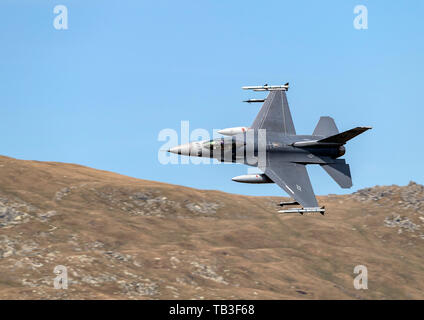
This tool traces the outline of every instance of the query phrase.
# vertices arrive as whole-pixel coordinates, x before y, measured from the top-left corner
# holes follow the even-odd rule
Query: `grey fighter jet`
[[[321,117],[312,135],[297,135],[292,119],[286,95],[289,86],[288,83],[284,85],[272,86],[267,85],[242,88],[248,90],[269,92],[266,99],[252,99],[245,102],[264,102],[251,127],[243,127],[229,128],[218,131],[221,135],[230,136],[207,141],[197,141],[171,148],[169,152],[187,156],[208,157],[223,162],[241,163],[257,167],[264,173],[234,177],[233,181],[245,183],[275,183],[287,193],[294,200],[290,202],[281,202],[279,206],[301,205],[297,207],[278,211],[282,213],[302,213],[314,212],[325,213],[325,208],[318,205],[305,165],[312,164],[319,165],[343,188],[350,188],[352,184],[350,169],[344,159],[339,158],[345,154],[345,144],[351,139],[371,128],[367,127],[357,127],[340,133],[332,117]]]

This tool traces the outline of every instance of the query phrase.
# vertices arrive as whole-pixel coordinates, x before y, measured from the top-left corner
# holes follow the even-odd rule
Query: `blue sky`
[[[320,116],[327,115],[334,117],[340,130],[346,130],[356,126],[373,126],[372,130],[348,143],[346,158],[351,165],[354,187],[348,192],[372,185],[406,184],[411,180],[424,183],[422,160],[424,156],[423,142],[424,28],[424,2],[416,0],[398,2],[381,0],[269,1],[262,3],[255,1],[64,1],[3,0],[0,4],[0,154],[23,159],[70,162],[141,178],[205,189],[216,189],[229,192],[253,195],[279,195],[284,193],[276,185],[245,185],[232,182],[231,177],[246,173],[247,167],[240,165],[161,165],[158,160],[158,152],[163,143],[157,139],[161,129],[170,128],[179,131],[181,120],[190,120],[190,128],[217,129],[251,124],[260,106],[243,104],[241,100],[262,95],[240,90],[242,85],[279,84],[291,81],[288,97],[297,132],[307,134],[312,132]],[[316,194],[344,193],[320,167],[310,167],[309,171]],[[59,4],[67,5],[69,29],[58,31],[53,26],[53,8]],[[353,28],[354,6],[362,4],[368,7],[368,30],[357,30]]]

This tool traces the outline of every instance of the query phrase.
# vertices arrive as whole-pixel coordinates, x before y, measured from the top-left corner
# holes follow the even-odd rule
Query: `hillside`
[[[241,196],[215,191],[206,191],[142,180],[72,164],[18,160],[0,156],[0,299],[323,299],[424,299],[424,187],[412,182],[407,186],[378,186],[347,195],[320,196],[318,201],[326,206],[327,215],[278,215],[276,205],[282,198]],[[355,265],[367,265],[369,275],[368,290],[355,290],[353,285]],[[58,264],[68,268],[69,287],[66,291],[53,289],[54,269]]]

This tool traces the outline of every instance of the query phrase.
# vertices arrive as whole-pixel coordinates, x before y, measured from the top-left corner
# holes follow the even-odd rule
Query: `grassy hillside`
[[[240,196],[216,191],[206,191],[142,180],[72,164],[16,160],[0,156],[0,299],[273,299],[424,299],[424,186],[411,183],[406,187],[393,186],[368,188],[349,195],[319,197],[319,202],[327,207],[327,215],[278,215],[276,205],[281,198]],[[57,265],[67,266],[70,285],[66,291],[53,289],[54,269]],[[368,290],[355,290],[353,285],[355,265],[367,265],[369,279]]]

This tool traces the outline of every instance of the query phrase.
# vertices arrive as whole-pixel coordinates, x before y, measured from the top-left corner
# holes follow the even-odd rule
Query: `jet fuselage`
[[[303,147],[296,147],[292,145],[297,142],[314,141],[323,138],[322,136],[306,135],[295,135],[291,136],[283,135],[278,132],[267,132],[263,130],[259,132],[255,130],[248,130],[247,132],[228,137],[219,138],[212,140],[197,141],[175,147],[169,151],[180,155],[213,158],[223,162],[241,163],[253,166],[258,166],[258,157],[265,157],[269,153],[280,153],[284,155],[288,161],[306,164],[332,163],[331,159],[335,159],[343,155],[345,151],[343,146],[322,145]]]

